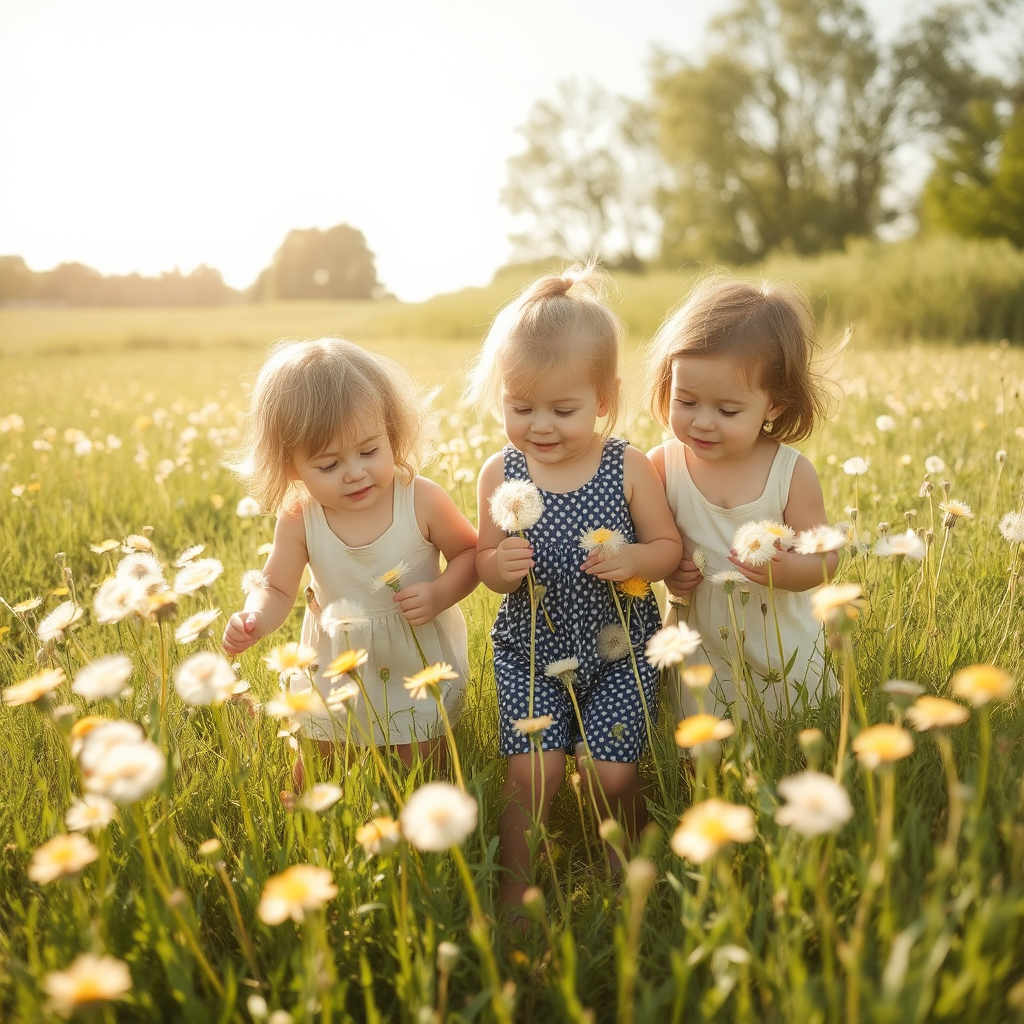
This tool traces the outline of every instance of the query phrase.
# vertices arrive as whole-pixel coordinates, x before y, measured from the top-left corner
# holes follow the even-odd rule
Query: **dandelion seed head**
[[[536,485],[529,481],[507,480],[497,487],[491,496],[489,503],[492,520],[498,528],[510,534],[525,531],[535,526],[543,514],[544,504],[543,499]]]
[[[462,844],[477,827],[478,807],[475,799],[457,787],[445,782],[432,782],[419,787],[408,800],[399,817],[402,834],[410,844],[421,851],[438,852]]]
[[[775,812],[776,821],[807,837],[834,833],[852,818],[854,810],[848,792],[830,776],[816,771],[807,771],[782,779],[778,785],[779,793],[787,802]]]

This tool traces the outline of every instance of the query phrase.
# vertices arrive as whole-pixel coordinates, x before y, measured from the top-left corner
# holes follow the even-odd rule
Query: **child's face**
[[[511,443],[529,457],[540,463],[552,465],[571,462],[589,452],[593,443],[597,418],[607,413],[607,404],[599,398],[592,383],[574,378],[567,370],[553,373],[534,384],[527,393],[519,393],[520,389],[505,390],[502,400],[503,420],[506,435]]]
[[[395,475],[394,457],[385,424],[372,416],[356,423],[354,429],[337,438],[324,452],[296,454],[293,459],[294,473],[305,486],[313,499],[328,509],[343,513],[364,511],[372,507],[381,496],[390,494]]]
[[[700,459],[708,461],[740,461],[752,454],[759,440],[765,420],[773,420],[783,409],[774,405],[766,392],[751,386],[727,358],[682,354],[673,362],[670,426],[675,437],[689,447]]]

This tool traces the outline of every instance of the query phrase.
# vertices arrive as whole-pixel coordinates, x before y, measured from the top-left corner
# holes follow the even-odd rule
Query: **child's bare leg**
[[[523,895],[530,884],[530,845],[528,832],[537,824],[547,824],[552,801],[565,776],[565,756],[564,751],[557,750],[511,755],[508,759],[508,774],[502,793],[504,804],[499,823],[500,852],[498,861],[507,871],[501,885],[500,900],[505,905],[514,906],[521,903]]]
[[[443,774],[447,761],[447,749],[443,738],[436,738],[415,743],[397,744],[392,748],[406,767],[410,767],[418,761],[425,763],[430,770],[430,774],[437,776]]]
[[[325,768],[328,775],[333,772],[335,745],[329,740],[318,740],[314,742],[320,756],[325,763]],[[296,793],[302,793],[306,787],[306,773],[301,751],[296,758],[292,772],[293,787]]]
[[[622,824],[630,845],[636,841],[647,821],[646,798],[646,787],[635,763],[615,762],[580,758],[578,762],[580,772],[586,786],[592,805],[596,810],[599,820],[612,815]]]

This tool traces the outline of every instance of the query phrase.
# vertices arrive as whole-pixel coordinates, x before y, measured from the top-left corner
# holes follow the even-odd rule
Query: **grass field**
[[[185,704],[172,683],[176,666],[198,650],[216,651],[219,631],[186,644],[174,638],[184,618],[205,609],[235,610],[242,571],[260,567],[273,522],[235,514],[243,489],[218,463],[237,435],[246,389],[270,339],[338,330],[403,359],[427,386],[441,388],[443,450],[429,469],[475,517],[473,486],[461,480],[502,443],[498,427],[458,407],[458,368],[472,353],[480,333],[372,326],[365,307],[274,306],[203,311],[0,311],[0,595],[18,614],[0,608],[0,677],[4,688],[58,667],[69,679],[100,656],[123,652],[131,660],[131,695],[88,703],[62,681],[48,698],[0,711],[0,1020],[47,1021],[90,995],[61,974],[84,952],[114,957],[130,974],[105,973],[108,996],[77,1011],[99,1020],[294,1021],[811,1021],[1010,1020],[1024,1018],[1024,720],[1017,688],[985,705],[950,693],[953,672],[980,663],[1021,677],[1021,543],[1001,536],[1002,517],[1021,508],[1024,473],[1024,353],[1004,346],[928,347],[857,341],[844,361],[842,406],[804,448],[819,470],[832,520],[856,520],[839,579],[859,585],[868,601],[838,632],[833,656],[850,698],[723,740],[720,760],[682,761],[666,714],[643,770],[653,786],[652,826],[618,873],[569,786],[562,790],[548,835],[539,835],[533,922],[524,932],[497,924],[495,835],[501,774],[486,636],[497,600],[480,589],[465,604],[473,654],[468,705],[454,732],[478,823],[442,853],[406,841],[375,855],[361,825],[397,813],[424,781],[419,772],[364,753],[343,777],[344,799],[323,811],[281,805],[293,755],[265,710],[279,683],[262,658],[274,643],[297,639],[301,612],[239,663],[252,690],[217,707]],[[121,801],[117,818],[56,867],[41,845],[69,831],[64,816],[83,789],[73,746],[89,713],[139,722],[167,771],[147,795]],[[92,596],[124,554],[90,547],[147,534],[172,581],[177,553],[196,543],[225,566],[223,575],[163,612],[105,625],[96,621]],[[906,698],[882,688],[894,676],[970,709],[966,723],[932,733],[907,729],[914,751],[872,770],[848,748],[836,764],[844,713],[854,739],[875,723],[905,723]],[[842,781],[854,813],[836,832],[809,837],[776,820],[781,780],[815,765]],[[709,785],[753,824],[706,860],[681,858],[669,844],[684,810],[707,802]],[[270,924],[260,909],[269,882],[294,864],[326,868],[336,892],[309,890],[304,920]],[[923,561],[873,554],[884,523],[931,533]],[[43,643],[36,634],[45,615],[70,600],[86,612],[59,640]],[[622,429],[641,448],[658,441],[661,431],[639,412]],[[943,528],[943,483],[972,513]],[[503,298],[489,292],[460,316],[481,323]],[[862,476],[843,471],[853,456],[868,461]],[[824,733],[818,744],[799,738],[811,726]]]

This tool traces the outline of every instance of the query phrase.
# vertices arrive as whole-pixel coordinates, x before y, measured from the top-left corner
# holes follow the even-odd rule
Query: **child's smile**
[[[503,416],[506,435],[511,443],[529,457],[548,465],[571,463],[589,454],[592,450],[597,418],[606,412],[606,405],[598,397],[593,385],[566,371],[551,374],[534,384],[528,392],[506,391],[503,398]]]

